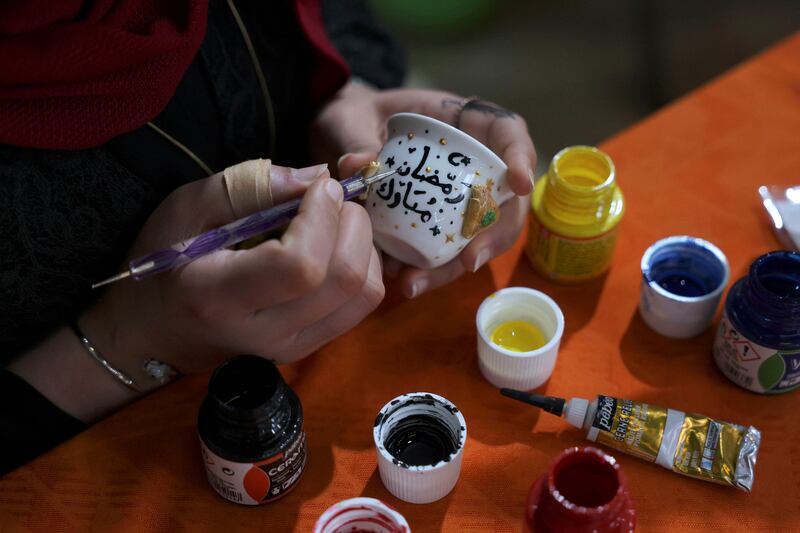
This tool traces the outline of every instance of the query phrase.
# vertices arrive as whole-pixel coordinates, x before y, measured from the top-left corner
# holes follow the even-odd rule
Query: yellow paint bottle
[[[530,218],[530,230],[525,248],[526,254],[536,270],[548,278],[563,282],[579,282],[597,277],[606,272],[610,265],[617,236],[618,226],[624,212],[624,196],[617,185],[614,164],[608,155],[594,147],[584,146],[566,147],[553,157],[548,173],[538,181],[531,199],[533,212]]]

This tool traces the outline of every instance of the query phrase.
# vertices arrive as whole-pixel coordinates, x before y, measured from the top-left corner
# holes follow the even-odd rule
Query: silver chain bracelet
[[[92,343],[82,331],[75,321],[69,323],[70,328],[78,338],[84,348],[90,356],[108,372],[130,389],[138,393],[144,392],[129,375],[113,365]],[[171,365],[152,359],[144,359],[142,366],[143,372],[154,380],[160,385],[164,385],[168,383],[176,377],[178,373]]]

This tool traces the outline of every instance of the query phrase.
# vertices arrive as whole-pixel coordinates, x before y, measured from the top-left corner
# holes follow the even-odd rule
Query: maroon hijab
[[[120,134],[140,127],[163,110],[200,46],[205,32],[208,0],[3,0],[0,4],[0,143],[29,147],[55,149],[80,149],[99,145]],[[348,73],[343,61],[327,40],[320,15],[318,0],[295,0],[298,18],[316,52],[313,95],[318,104],[344,83]]]

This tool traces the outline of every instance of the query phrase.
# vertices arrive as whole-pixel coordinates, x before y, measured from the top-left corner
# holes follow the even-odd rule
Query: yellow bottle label
[[[609,268],[618,234],[617,226],[606,232],[590,238],[570,238],[552,231],[540,223],[535,214],[530,215],[530,228],[525,248],[526,254],[533,266],[546,276],[559,281],[583,281],[599,276]]]

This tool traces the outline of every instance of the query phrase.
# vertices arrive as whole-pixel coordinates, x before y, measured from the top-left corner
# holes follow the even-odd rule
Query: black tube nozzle
[[[562,398],[547,396],[531,394],[525,392],[507,388],[500,388],[501,394],[510,398],[538,407],[549,413],[553,414],[557,416],[561,416],[564,410],[566,400]]]

